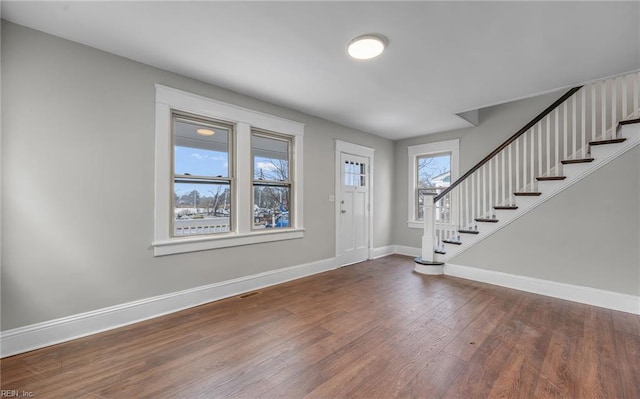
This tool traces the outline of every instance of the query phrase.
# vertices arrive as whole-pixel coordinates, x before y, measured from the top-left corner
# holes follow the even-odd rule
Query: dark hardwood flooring
[[[31,392],[34,398],[501,398],[640,398],[640,316],[570,302],[450,277],[412,274],[413,260],[402,256],[388,256],[261,290],[259,295],[231,298],[59,345],[3,359],[0,365],[2,389]]]

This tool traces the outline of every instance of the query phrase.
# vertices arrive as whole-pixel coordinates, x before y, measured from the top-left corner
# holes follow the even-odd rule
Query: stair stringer
[[[542,181],[537,183],[537,191],[541,192],[541,196],[533,197],[520,197],[516,199],[517,210],[495,210],[494,213],[499,221],[495,223],[478,223],[479,234],[474,235],[460,234],[462,245],[444,244],[446,254],[435,254],[435,261],[445,262],[461,254],[515,221],[525,214],[572,186],[597,170],[608,164],[618,157],[634,148],[640,144],[640,123],[622,125],[620,129],[620,137],[628,139],[622,143],[610,144],[592,147],[590,152],[595,161],[588,163],[562,165],[563,174],[567,179],[558,181]]]

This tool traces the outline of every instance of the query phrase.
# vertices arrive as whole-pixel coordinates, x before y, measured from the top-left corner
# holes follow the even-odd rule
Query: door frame
[[[373,211],[374,207],[373,195],[374,189],[374,154],[375,150],[372,148],[336,139],[335,162],[335,194],[334,198],[335,218],[335,255],[337,266],[339,267],[343,266],[340,257],[340,245],[341,241],[340,220],[341,182],[343,178],[342,173],[341,154],[345,153],[362,157],[368,158],[369,162],[368,181],[368,199],[369,206],[367,210],[368,214],[368,232],[367,259],[372,259],[372,254],[374,215]]]

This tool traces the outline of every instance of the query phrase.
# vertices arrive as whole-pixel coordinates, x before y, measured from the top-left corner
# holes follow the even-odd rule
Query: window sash
[[[171,187],[169,237],[174,238],[178,237],[218,235],[236,231],[233,223],[235,210],[234,201],[233,164],[233,147],[234,125],[196,115],[189,114],[178,111],[172,110],[171,115],[172,137],[171,174]],[[210,150],[203,147],[179,144],[175,128],[177,122],[187,123],[214,129],[223,129],[227,131],[226,151],[218,151],[227,153],[227,176],[201,175],[196,175],[175,173],[176,169],[175,151],[176,147],[183,147]],[[186,223],[178,222],[176,210],[178,207],[176,201],[176,184],[215,185],[227,186],[229,193],[229,210],[228,223],[210,223],[220,228],[200,228],[204,223],[199,219],[193,219],[192,226],[178,227],[177,225]],[[183,230],[182,234],[178,234],[178,229],[188,228],[189,232],[185,234]],[[199,208],[194,204],[197,213]]]
[[[445,156],[449,156],[449,173],[451,173],[452,165],[452,158],[453,156],[452,151],[445,151],[443,152],[439,152],[422,154],[418,154],[415,158],[415,194],[414,198],[416,206],[415,209],[415,221],[424,221],[422,205],[423,205],[420,200],[421,193],[433,193],[438,194],[444,190],[444,187],[440,187],[433,185],[420,184],[420,162],[422,159],[435,158]]]
[[[263,187],[288,188],[287,208],[288,218],[288,226],[279,228],[280,229],[293,228],[295,225],[295,213],[293,208],[295,191],[294,190],[293,172],[294,168],[292,152],[294,147],[294,137],[266,131],[258,129],[251,129],[251,177],[252,175],[251,204],[252,220],[254,220],[254,211],[256,203],[256,187]],[[286,174],[287,180],[256,179],[256,173],[255,169],[257,156],[254,152],[253,141],[256,137],[280,141],[287,144],[287,169]],[[253,223],[250,230],[260,230]]]
[[[420,183],[419,165],[421,160],[425,158],[436,157],[444,155],[449,155],[450,169],[449,181],[454,181],[458,177],[459,167],[459,139],[448,140],[407,146],[407,153],[408,158],[407,169],[408,173],[407,208],[407,225],[411,228],[423,229],[423,218],[418,218],[422,212],[419,208],[420,196],[421,190],[441,192],[442,187],[434,187],[442,185],[435,183],[430,185]]]

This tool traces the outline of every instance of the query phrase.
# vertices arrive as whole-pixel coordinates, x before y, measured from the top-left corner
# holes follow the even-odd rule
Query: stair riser
[[[591,147],[591,156],[598,160],[603,159],[601,158],[610,156],[616,152],[621,148],[624,147],[624,143],[619,143],[615,144],[611,144],[596,146]]]
[[[520,197],[516,197],[516,202],[519,208],[518,211],[521,211],[521,209],[529,207],[532,204],[538,201],[539,196],[518,196]]]
[[[512,216],[520,211],[520,208],[513,210],[494,210],[493,212],[498,220],[503,220],[512,217]]]
[[[563,166],[563,173],[567,178],[567,180],[573,180],[578,177],[589,171],[589,170],[593,168],[593,164],[598,161],[593,160],[595,161],[588,163],[571,164]]]
[[[541,192],[543,196],[548,193],[559,187],[563,184],[562,181],[541,181],[543,182],[538,182],[538,191],[540,191]]]

